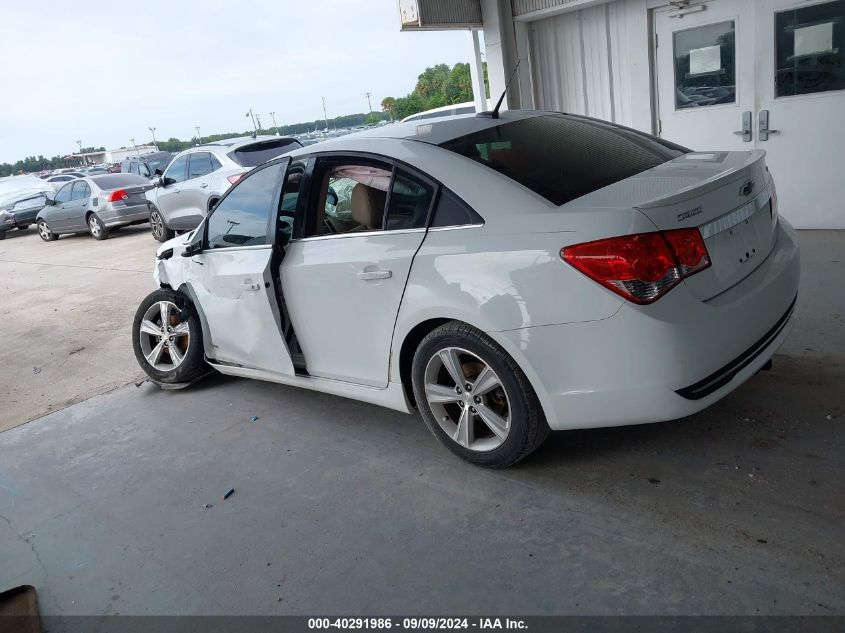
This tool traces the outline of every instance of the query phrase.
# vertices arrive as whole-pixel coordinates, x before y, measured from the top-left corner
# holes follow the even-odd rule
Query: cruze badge
[[[679,214],[677,217],[678,222],[681,222],[699,214],[702,213],[702,207],[699,206],[683,213]]]

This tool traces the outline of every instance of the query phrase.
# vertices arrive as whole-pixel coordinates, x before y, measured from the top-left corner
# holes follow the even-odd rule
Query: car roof
[[[204,147],[218,147],[237,148],[246,145],[257,143],[272,141],[295,141],[296,139],[292,137],[269,135],[261,135],[253,137],[253,136],[238,137],[209,142],[192,149],[198,149]]]
[[[415,140],[438,145],[452,139],[500,125],[504,123],[557,113],[532,110],[509,110],[500,112],[498,118],[469,114],[448,116],[396,123],[363,131],[326,141],[325,143],[332,143],[338,140],[357,138],[390,138]]]

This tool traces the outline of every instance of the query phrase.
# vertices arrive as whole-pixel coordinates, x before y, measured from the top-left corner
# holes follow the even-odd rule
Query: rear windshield
[[[277,141],[265,141],[244,146],[232,151],[229,155],[235,162],[244,167],[254,167],[280,155],[303,146],[299,142],[293,139],[281,139]]]
[[[142,177],[131,173],[120,173],[118,174],[113,174],[91,177],[91,179],[101,190],[109,190],[120,187],[132,186],[142,184],[149,184],[148,179]]]
[[[555,204],[560,205],[678,157],[689,150],[631,129],[568,115],[544,115],[506,123],[444,142],[441,147],[470,158],[509,177]]]

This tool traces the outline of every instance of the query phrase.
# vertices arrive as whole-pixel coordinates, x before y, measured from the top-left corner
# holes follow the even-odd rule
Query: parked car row
[[[150,204],[150,220],[152,235],[156,240],[163,242],[173,238],[176,232],[194,229],[232,185],[250,170],[266,161],[302,147],[298,140],[292,137],[256,136],[221,140],[188,149],[176,155],[164,171],[156,169],[153,173],[159,176],[153,179],[154,188],[146,194]]]

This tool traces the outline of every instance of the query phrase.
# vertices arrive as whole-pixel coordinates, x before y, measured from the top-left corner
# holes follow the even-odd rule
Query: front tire
[[[89,232],[94,239],[101,241],[109,238],[109,230],[96,213],[91,213],[88,219]]]
[[[40,238],[45,241],[54,241],[58,239],[58,235],[53,232],[48,225],[45,220],[39,220],[37,224],[38,232]]]
[[[173,230],[168,228],[165,223],[163,217],[158,209],[154,207],[151,207],[150,214],[150,223],[152,236],[159,242],[163,243],[173,238],[175,234]]]
[[[416,351],[412,366],[413,392],[424,421],[440,443],[457,456],[476,465],[492,468],[506,468],[516,463],[538,448],[548,435],[549,428],[536,395],[527,378],[512,358],[489,336],[466,324],[454,321],[438,327],[423,339]]]
[[[132,344],[136,359],[143,370],[155,381],[168,384],[190,382],[204,375],[209,370],[203,358],[202,332],[198,315],[195,308],[184,294],[168,289],[161,289],[153,292],[144,299],[136,312],[132,329]]]

